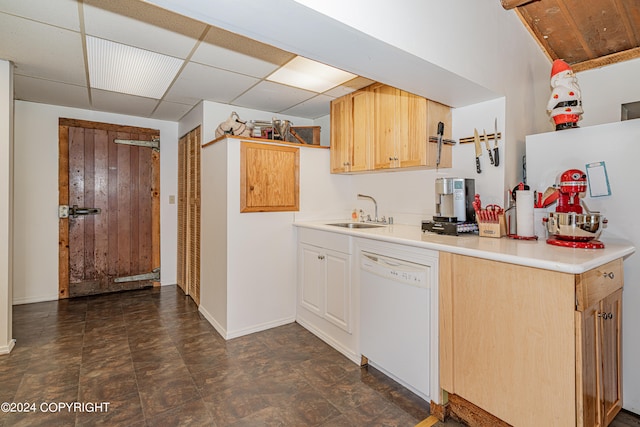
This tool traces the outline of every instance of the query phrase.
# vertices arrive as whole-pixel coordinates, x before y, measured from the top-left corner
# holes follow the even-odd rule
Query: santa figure
[[[551,79],[552,93],[547,106],[547,110],[554,121],[556,126],[556,130],[578,127],[576,123],[580,120],[583,113],[580,88],[579,87],[574,73],[570,66],[563,60],[558,59],[553,62],[551,73]]]

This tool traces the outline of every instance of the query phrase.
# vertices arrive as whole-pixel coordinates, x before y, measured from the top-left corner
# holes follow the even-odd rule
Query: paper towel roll
[[[534,208],[533,191],[529,190],[518,190],[516,193],[516,228],[518,236],[527,237],[534,236]]]

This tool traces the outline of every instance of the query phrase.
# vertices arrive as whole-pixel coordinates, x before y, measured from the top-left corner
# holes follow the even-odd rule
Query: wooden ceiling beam
[[[574,72],[584,71],[609,65],[633,59],[640,58],[640,47],[638,47],[597,58],[570,65]]]
[[[538,0],[501,0],[502,7],[506,10],[510,10],[524,5],[530,3],[534,1],[540,1]]]

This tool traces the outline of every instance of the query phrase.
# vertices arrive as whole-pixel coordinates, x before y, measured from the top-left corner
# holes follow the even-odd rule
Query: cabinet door
[[[622,406],[621,393],[621,374],[620,370],[621,364],[621,328],[622,290],[618,290],[601,301],[601,320],[602,330],[601,334],[602,350],[602,370],[604,426],[608,425],[620,410]]]
[[[350,255],[334,251],[327,250],[325,262],[326,273],[325,290],[325,310],[324,317],[328,320],[347,332],[351,332],[350,310],[351,298],[351,268]]]
[[[427,100],[423,98],[404,91],[400,91],[398,100],[399,102],[399,108],[397,122],[398,126],[397,131],[398,135],[396,152],[398,153],[399,161],[398,167],[408,167],[423,166],[427,164],[427,159],[426,155],[427,149]]]
[[[330,116],[331,124],[330,131],[331,147],[330,160],[332,173],[343,173],[350,171],[350,149],[352,137],[351,135],[352,127],[351,119],[352,111],[351,97],[349,95],[331,101],[331,108]]]
[[[301,281],[299,299],[299,304],[317,315],[322,316],[324,310],[323,297],[323,293],[325,277],[324,266],[324,255],[321,248],[301,243],[299,247],[299,266],[300,270],[299,275]]]
[[[400,91],[398,89],[384,85],[375,85],[370,88],[373,94],[374,112],[374,169],[383,169],[397,167],[398,156],[396,152],[397,128],[397,124],[396,120],[398,107],[398,96]]]
[[[601,323],[599,315],[600,309],[600,304],[596,304],[581,312],[576,312],[577,335],[577,370],[576,374],[578,395],[576,408],[577,414],[577,426],[584,427],[602,427],[602,387],[599,367],[602,362],[600,335]]]
[[[241,212],[290,211],[299,211],[299,149],[295,147],[282,146],[258,143],[241,142],[240,193]]]
[[[367,90],[361,90],[350,95],[352,112],[351,136],[352,134],[350,160],[350,172],[364,171],[371,169],[370,150],[371,152],[372,138],[373,106],[371,92]]]

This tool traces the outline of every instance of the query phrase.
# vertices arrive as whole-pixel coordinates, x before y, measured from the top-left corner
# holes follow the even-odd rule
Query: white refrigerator
[[[599,239],[605,243],[612,239],[624,239],[630,241],[640,251],[640,119],[573,129],[526,136],[526,180],[532,190],[543,191],[554,184],[558,175],[568,169],[575,168],[587,172],[586,164],[593,165],[603,162],[611,194],[592,197],[590,191],[599,194],[607,193],[602,167],[589,168],[590,187],[584,200],[591,211],[600,211],[609,222]],[[640,412],[640,255],[635,253],[624,261],[625,283],[623,293],[623,349],[622,353],[623,379],[623,408],[636,413]],[[566,248],[566,250],[586,250]],[[554,204],[549,209],[554,210]]]

